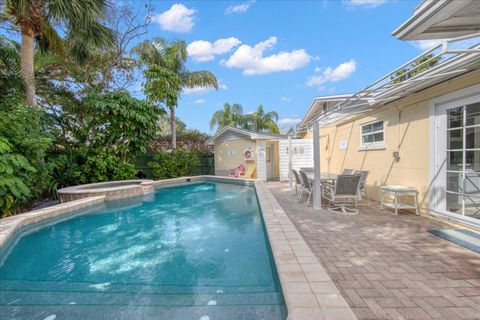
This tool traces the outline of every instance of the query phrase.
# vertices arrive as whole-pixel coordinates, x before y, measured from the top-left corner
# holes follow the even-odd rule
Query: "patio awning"
[[[480,1],[476,0],[424,0],[417,8],[411,18],[410,18],[393,32],[394,36],[402,40],[444,39],[457,37],[480,32]]]
[[[325,109],[317,108],[319,112],[308,118],[304,118],[298,130],[303,130],[312,126],[314,122],[318,122],[319,127],[325,127],[349,118],[369,113],[384,106],[389,103],[421,91],[425,89],[471,71],[480,69],[480,33],[446,41],[425,52],[396,69],[390,72],[360,91],[347,97],[340,96],[334,104]],[[315,99],[309,110],[314,109],[317,100],[322,104],[322,97]]]

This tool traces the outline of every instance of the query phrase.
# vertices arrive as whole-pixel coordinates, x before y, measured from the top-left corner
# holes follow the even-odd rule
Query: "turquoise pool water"
[[[254,187],[233,184],[204,182],[159,189],[154,193],[143,197],[109,202],[75,214],[68,219],[26,230],[0,251],[0,319],[175,319],[224,320],[247,319],[279,320],[286,318],[286,311],[257,200]]]

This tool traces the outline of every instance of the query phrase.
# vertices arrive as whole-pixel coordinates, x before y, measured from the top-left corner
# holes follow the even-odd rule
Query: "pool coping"
[[[272,250],[288,312],[288,320],[333,320],[337,319],[346,320],[353,320],[357,319],[353,312],[325,270],[271,192],[267,187],[265,182],[256,180],[254,182]]]
[[[353,320],[357,319],[347,303],[325,270],[282,208],[262,180],[234,178],[204,175],[161,180],[149,182],[155,188],[191,182],[210,181],[222,181],[254,186],[256,191],[263,218],[286,304],[288,315],[288,320]],[[0,249],[22,227],[103,202],[108,200],[106,196],[90,196],[85,198],[71,201],[5,218],[0,219]]]

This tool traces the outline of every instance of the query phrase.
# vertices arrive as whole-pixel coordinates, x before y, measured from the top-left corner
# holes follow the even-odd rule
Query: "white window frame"
[[[376,120],[361,124],[359,127],[360,133],[360,146],[357,150],[363,151],[368,150],[385,149],[386,134],[385,130],[386,122],[384,119],[378,119]],[[364,136],[377,134],[378,133],[383,133],[383,141],[379,141],[370,143],[365,143],[363,142],[363,138]],[[379,122],[382,122],[383,124],[382,130],[373,131],[369,133],[364,134],[363,131],[363,127],[370,125],[372,125]]]

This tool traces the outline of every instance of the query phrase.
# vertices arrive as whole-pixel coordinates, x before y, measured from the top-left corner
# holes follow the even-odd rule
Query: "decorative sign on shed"
[[[348,146],[348,142],[347,140],[343,140],[339,142],[339,149],[342,150],[346,150]]]
[[[253,150],[254,149],[248,148],[244,150],[243,157],[244,155],[244,160],[249,161],[253,161],[254,159],[254,154]]]

